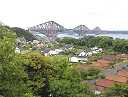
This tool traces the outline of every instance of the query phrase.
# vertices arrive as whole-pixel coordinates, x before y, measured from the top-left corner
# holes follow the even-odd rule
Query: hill
[[[16,31],[17,37],[24,37],[27,41],[31,41],[35,39],[35,38],[30,32],[25,30],[21,28],[16,27],[12,27],[14,28],[11,28],[15,33]]]
[[[99,28],[98,26],[94,28],[93,31],[102,31],[100,27]]]

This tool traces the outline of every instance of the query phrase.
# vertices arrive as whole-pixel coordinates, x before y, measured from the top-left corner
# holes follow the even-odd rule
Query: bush
[[[80,71],[82,79],[85,80],[92,80],[98,78],[99,77],[98,73],[99,75],[100,71],[99,69],[88,69],[90,70],[82,71],[83,70]]]

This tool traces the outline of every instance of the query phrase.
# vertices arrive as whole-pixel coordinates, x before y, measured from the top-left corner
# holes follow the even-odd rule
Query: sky
[[[128,0],[0,0],[0,21],[4,22],[3,23],[12,27],[16,27],[14,26],[25,28],[25,29],[32,26],[43,23],[49,21],[55,21],[60,24],[64,26],[66,28],[73,28],[81,24],[85,25],[89,28],[92,29],[98,26],[102,29],[105,30],[128,30]]]

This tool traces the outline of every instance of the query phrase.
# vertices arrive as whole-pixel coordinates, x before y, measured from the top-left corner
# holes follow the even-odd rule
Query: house
[[[101,79],[101,80],[96,81],[96,85],[95,89],[98,91],[102,91],[107,88],[111,87],[114,83],[114,81],[109,80],[105,79]]]
[[[33,44],[39,44],[40,42],[41,41],[35,40],[33,40]]]
[[[92,48],[90,49],[92,50],[98,50],[98,47],[94,47]]]
[[[123,65],[118,65],[115,67],[114,68],[119,71],[120,70],[124,70],[122,69],[128,70],[128,65],[126,64],[121,64]]]
[[[113,75],[117,73],[117,70],[113,68],[109,68],[107,69],[106,69],[101,73],[105,76],[110,75],[114,74]]]
[[[49,51],[49,55],[57,55],[65,50],[61,49],[54,49],[56,50],[51,50]]]
[[[21,50],[17,47],[16,46],[15,53],[21,53]]]
[[[115,59],[114,55],[106,55],[101,58],[104,60],[111,61],[115,60]]]
[[[42,43],[40,43],[36,45],[36,48],[40,49],[44,47],[44,44]]]
[[[49,56],[56,55],[57,55],[65,50],[61,49],[57,49],[53,50],[49,49],[46,49],[43,51],[40,52],[42,53],[46,56],[51,55]]]
[[[105,79],[101,79],[101,80],[96,81],[96,86],[98,86],[106,88],[111,87],[114,83],[114,81],[109,80]]]
[[[88,56],[87,55],[87,53],[83,51],[84,52],[82,52],[77,56],[82,57]]]
[[[50,55],[57,55],[58,53],[58,52],[54,50],[51,50],[47,53]]]
[[[128,79],[128,71],[124,69],[120,70],[117,72],[117,75],[124,77],[127,77]]]
[[[64,52],[64,50],[62,49],[55,49],[55,51],[59,53]]]
[[[91,66],[94,67],[101,69],[100,68],[102,69],[108,67],[110,62],[105,60],[103,60],[101,59],[97,61],[92,63]]]
[[[108,88],[117,83],[118,85],[118,83],[123,84],[121,83],[126,84],[128,83],[128,70],[124,69],[120,69],[122,70],[117,70],[116,73],[107,75],[105,79],[97,80],[95,86],[96,84],[95,89],[96,94],[98,92],[99,93],[103,91],[107,88]]]
[[[97,95],[101,94],[101,92],[96,90],[93,92]]]
[[[97,51],[92,51],[93,55],[94,54],[100,53]]]
[[[106,76],[106,79],[109,80],[120,83],[128,83],[128,78],[126,77],[125,77],[118,75],[110,75]]]
[[[115,57],[118,59],[127,60],[128,58],[128,54],[119,54]]]
[[[103,49],[102,48],[94,47],[95,48],[91,48],[92,53],[95,54],[96,54],[103,51]]]
[[[80,56],[76,57],[78,56],[74,56],[70,58],[69,57],[69,61],[72,63],[76,63],[81,62],[82,63],[86,63],[86,62],[88,59],[84,57],[78,57]]]
[[[89,52],[85,55],[90,56],[92,56],[93,53],[91,52]]]
[[[98,52],[102,52],[103,51],[102,48],[100,48],[94,51]]]
[[[64,50],[69,50],[73,49],[73,46],[69,44],[67,44],[63,46]]]
[[[45,49],[42,51],[41,52],[44,56],[48,56],[49,54],[50,49],[48,48],[46,49]]]

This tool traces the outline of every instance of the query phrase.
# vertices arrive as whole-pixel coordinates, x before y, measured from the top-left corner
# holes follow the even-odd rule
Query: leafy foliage
[[[15,32],[16,32],[17,37],[24,37],[26,40],[31,41],[35,39],[35,38],[30,32],[25,30],[21,28],[16,27],[12,27],[14,28],[10,28]]]
[[[87,85],[80,83],[72,82],[69,80],[62,79],[60,80],[55,80],[51,81],[50,86],[50,91],[52,96],[55,97],[93,97],[89,95],[91,95],[91,94],[88,89],[87,87],[89,87]]]
[[[13,32],[9,29],[5,27],[0,27],[0,35],[1,33],[0,38],[0,95],[7,97],[22,97],[30,90],[28,89],[27,88],[27,76],[25,72],[24,73],[24,68],[22,66],[21,62],[19,58],[15,53],[15,38],[16,36],[14,32]]]
[[[82,71],[80,72],[75,69],[75,66],[69,64],[68,60],[69,59],[63,56],[45,57],[38,53],[28,53],[23,55],[17,54],[15,52],[15,47],[16,49],[15,43],[16,35],[14,31],[16,31],[18,36],[26,36],[26,39],[30,40],[29,35],[23,34],[26,32],[22,29],[18,28],[13,28],[13,31],[8,27],[5,27],[1,26],[0,29],[0,97],[39,97],[37,96],[46,97],[52,96],[55,97],[97,97],[90,90],[88,85],[84,83],[81,82],[84,80],[96,79],[100,71],[99,70],[91,69],[87,71]],[[63,44],[73,44],[76,46],[94,47],[95,46],[101,47],[105,49],[111,49],[118,52],[124,53],[128,53],[128,41],[119,39],[113,40],[112,38],[108,37],[86,37],[80,40],[74,39],[69,39],[57,40]],[[128,95],[128,85],[126,84],[122,85],[118,84],[112,87],[104,93],[104,97],[127,97]],[[95,57],[100,58],[100,54]],[[72,53],[76,53],[75,49]],[[19,32],[24,32],[22,33]]]
[[[110,51],[110,50],[112,51],[124,53],[128,53],[128,40],[120,39],[113,39],[112,37],[102,36],[98,37],[100,36],[96,37],[91,36],[87,36],[81,39],[63,38],[65,39],[59,40],[58,41],[61,45],[62,43],[65,44],[72,44],[77,46],[75,47],[78,47],[83,46],[88,48],[98,46],[96,47],[100,47],[106,49]]]
[[[99,77],[98,75],[100,72],[100,70],[96,69],[88,69],[90,70],[85,70],[81,71],[83,70],[80,71],[82,79],[87,80],[93,80]]]
[[[55,69],[58,71],[54,74],[56,75],[55,77],[50,79],[49,82],[49,88],[50,94],[54,97],[92,97],[94,96],[90,96],[93,95],[93,92],[92,95],[89,89],[88,89],[89,87],[85,84],[84,84],[81,82],[82,80],[79,72],[75,70],[75,67],[70,65],[68,62],[68,60],[64,57],[60,58],[58,59],[60,60],[54,60],[56,63]],[[52,58],[54,59],[54,58],[56,59],[57,57]]]
[[[114,86],[108,89],[105,93],[105,97],[128,97],[128,85],[126,84],[115,84]]]
[[[30,53],[25,55],[24,56],[24,57],[27,61],[28,63],[23,66],[25,66],[25,70],[27,73],[30,81],[32,82],[30,88],[31,86],[31,88],[36,95],[47,95],[45,92],[46,92],[45,86],[47,83],[46,81],[49,74],[49,77],[52,76],[53,67],[50,63],[48,57],[45,57],[38,53]],[[46,96],[42,96],[44,97]]]

